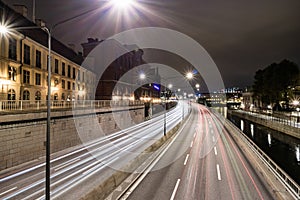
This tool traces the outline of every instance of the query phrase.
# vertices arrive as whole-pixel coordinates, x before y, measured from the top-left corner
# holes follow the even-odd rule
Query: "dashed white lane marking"
[[[187,164],[189,156],[189,154],[187,154],[187,155],[184,162],[184,166]]]
[[[178,179],[174,189],[171,197],[170,200],[174,200],[178,187],[179,187],[180,179]]]
[[[219,165],[217,163],[217,173],[218,179],[220,182],[221,178],[221,175]]]
[[[214,149],[215,155],[219,154],[217,152],[217,148],[215,146]]]
[[[212,139],[214,143],[215,141],[215,137],[213,135]]]
[[[190,146],[192,149],[193,146],[193,142],[195,141],[192,141]]]
[[[10,192],[16,189],[17,189],[17,187],[13,187],[15,188],[12,188],[6,191],[1,193],[0,196],[1,196]]]

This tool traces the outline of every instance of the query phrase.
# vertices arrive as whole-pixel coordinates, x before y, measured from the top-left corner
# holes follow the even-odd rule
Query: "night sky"
[[[78,51],[81,51],[81,43],[86,42],[88,37],[104,39],[122,31],[133,28],[152,26],[169,28],[186,34],[197,41],[206,49],[217,65],[222,75],[224,82],[227,87],[237,86],[244,87],[252,84],[254,75],[256,71],[274,62],[279,62],[286,58],[300,65],[300,0],[254,0],[250,1],[218,0],[140,0],[140,8],[131,11],[125,16],[118,16],[105,9],[105,1],[95,0],[36,0],[36,18],[40,18],[52,25],[61,20],[78,14],[95,7],[100,7],[97,11],[58,27],[54,32],[55,37],[66,44],[71,43],[75,44]],[[173,55],[161,54],[156,51],[146,51],[146,58],[148,62],[168,60],[167,64],[178,68],[187,64]],[[8,4],[25,4],[29,9],[29,17],[31,14],[32,0],[3,0]]]

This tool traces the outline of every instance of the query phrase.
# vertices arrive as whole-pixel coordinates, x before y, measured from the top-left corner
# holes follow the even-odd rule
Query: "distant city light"
[[[200,84],[196,84],[195,86],[197,89],[200,88]]]
[[[171,84],[169,84],[168,87],[170,89],[174,86]]]

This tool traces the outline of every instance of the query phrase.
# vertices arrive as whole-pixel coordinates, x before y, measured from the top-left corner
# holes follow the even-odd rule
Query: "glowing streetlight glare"
[[[139,77],[142,81],[143,80],[146,78],[146,75],[142,73],[142,74],[139,75]]]
[[[188,79],[192,79],[193,77],[193,73],[190,72],[186,74],[186,78]]]
[[[195,86],[197,89],[201,87],[199,86],[201,85],[197,84]]]
[[[7,27],[3,25],[0,25],[0,34],[6,34],[8,31]]]
[[[168,87],[170,89],[174,86],[171,84],[169,84]]]
[[[295,106],[296,106],[300,104],[300,102],[297,100],[295,100],[291,103]]]
[[[119,9],[127,9],[125,8],[129,7],[134,4],[135,1],[133,0],[111,0],[111,2],[113,5],[114,6]]]

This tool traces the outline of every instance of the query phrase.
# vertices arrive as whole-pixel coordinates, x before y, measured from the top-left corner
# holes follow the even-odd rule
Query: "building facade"
[[[48,57],[47,33],[36,26],[36,25],[21,14],[16,12],[12,9],[0,2],[5,11],[1,14],[6,19],[13,19],[13,23],[18,22],[18,27],[37,27],[26,30],[12,31],[5,35],[1,34],[0,43],[0,100],[3,101],[7,100],[10,101],[24,100],[33,101],[42,101],[47,99]],[[94,98],[95,75],[92,71],[82,68],[80,64],[83,60],[82,56],[52,37],[51,68],[51,99],[58,101],[85,100]]]
[[[97,85],[95,96],[96,101],[97,100],[142,100],[146,97],[159,97],[159,91],[154,90],[152,86],[142,84],[142,80],[139,79],[139,74],[142,72],[149,72],[148,75],[152,77],[153,70],[143,59],[143,50],[135,45],[121,45],[118,41],[114,40],[108,40],[110,47],[111,54],[117,55],[122,54],[118,57],[108,66],[96,66],[99,67],[106,67],[103,73],[99,78]],[[90,38],[89,37],[87,42],[82,44],[83,50],[83,56],[85,57],[104,40],[101,40]]]

